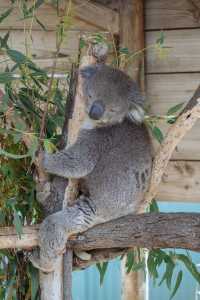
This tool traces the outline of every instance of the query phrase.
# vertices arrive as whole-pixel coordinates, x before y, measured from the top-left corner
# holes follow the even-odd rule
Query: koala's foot
[[[96,210],[90,202],[90,200],[85,197],[81,196],[77,204],[72,207],[69,207],[66,209],[51,215],[46,218],[41,225],[39,231],[39,236],[40,258],[33,254],[30,259],[34,266],[45,272],[52,272],[55,268],[58,257],[64,253],[65,251],[67,240],[70,235],[84,231],[91,227],[97,223],[97,219],[95,214]]]
[[[40,258],[34,253],[31,257],[30,255],[30,260],[36,268],[40,269],[40,270],[48,273],[53,271],[56,264],[57,258],[65,252],[65,248],[67,240],[68,233],[67,229],[62,222],[62,214],[58,221],[59,213],[47,217],[43,222],[39,230],[39,240],[40,254]]]

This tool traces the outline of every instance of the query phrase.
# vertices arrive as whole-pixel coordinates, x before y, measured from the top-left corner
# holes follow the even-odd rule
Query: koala
[[[144,115],[144,99],[141,95],[136,83],[120,70],[104,65],[97,64],[84,67],[80,71],[83,83],[83,93],[85,101],[85,118],[75,143],[54,154],[44,154],[43,167],[46,172],[66,178],[79,178],[81,192],[76,201],[75,205],[53,214],[47,217],[40,226],[39,235],[39,241],[41,261],[32,259],[34,265],[47,272],[53,271],[57,257],[64,252],[68,237],[73,234],[80,233],[97,224],[103,223],[135,212],[149,185],[152,165],[152,156],[151,145],[148,131],[143,123]]]

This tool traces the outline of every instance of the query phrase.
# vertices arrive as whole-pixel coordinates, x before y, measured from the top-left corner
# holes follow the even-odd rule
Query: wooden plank
[[[170,107],[182,102],[187,102],[190,98],[199,84],[200,80],[200,73],[196,74],[173,74],[151,75],[147,75],[147,99],[150,106],[150,113],[154,114],[165,115]],[[200,121],[199,120],[189,133],[178,146],[173,156],[173,159],[180,160],[200,160]],[[167,129],[167,126],[162,122],[159,127],[161,127],[164,133]],[[154,143],[156,147],[158,143]]]
[[[144,0],[120,0],[120,48],[129,48],[129,51],[133,53],[144,49],[144,12],[143,14]],[[128,275],[125,270],[125,262],[127,258],[125,256],[122,264],[123,282],[123,288],[122,299],[125,300],[141,300],[145,299],[145,280],[142,272],[130,272]],[[142,91],[144,92],[144,55],[141,55],[125,64],[121,58],[120,64],[120,68],[128,74],[133,79],[139,84]]]
[[[146,53],[146,69],[147,73],[151,73],[190,72],[196,72],[200,71],[200,29],[187,29],[185,30],[176,30],[168,31],[164,32],[165,39],[164,40],[164,46],[169,47],[163,51],[167,52],[163,56],[159,57],[159,52],[157,48],[153,46],[156,42],[160,35],[160,32],[157,31],[153,32],[146,32],[146,47],[150,47]]]
[[[162,201],[181,201],[196,202],[200,202],[200,162],[188,161],[171,161],[168,166],[166,174],[164,174],[159,190],[158,194],[156,198]]]
[[[89,1],[73,0],[72,11],[74,17],[74,21],[72,22],[71,29],[77,30],[96,31],[102,30],[103,31],[111,31],[114,33],[119,33],[119,18],[117,12],[104,6],[92,3]],[[45,4],[38,9],[35,14],[39,20],[43,23],[47,30],[55,30],[58,23],[64,13],[64,9],[62,9],[63,4],[59,10],[59,18],[57,15],[57,9],[49,4]],[[24,23],[21,19],[22,17],[20,11],[19,2],[13,5],[15,8],[10,16],[5,19],[1,24],[0,29],[24,29]],[[7,0],[0,0],[0,11],[3,12],[10,6]],[[41,29],[40,25],[35,20],[32,24],[32,29]],[[27,19],[25,22],[26,26],[29,27],[31,23],[31,19]],[[66,1],[63,1],[64,5],[67,5]]]
[[[50,71],[52,68],[56,51],[56,35],[55,31],[51,31],[45,32],[40,30],[36,30],[32,31],[31,37],[22,30],[13,30],[10,32],[10,36],[8,44],[11,48],[21,51],[22,53],[26,53],[25,40],[28,45],[27,50],[28,54],[36,64],[40,67]],[[57,60],[56,72],[62,73],[70,69],[72,62],[77,62],[79,53],[79,43],[81,32],[79,31],[69,31],[64,39],[61,49],[60,54]],[[7,56],[0,52],[0,71],[3,71],[8,64],[10,66],[14,64],[10,61],[9,61]],[[111,62],[113,59],[113,50],[111,46],[109,50],[108,62]],[[111,44],[111,35],[103,33],[108,42]],[[4,36],[7,32],[4,30],[0,30],[0,36]],[[91,33],[85,33],[84,36],[91,36]]]
[[[121,1],[120,8],[120,48],[129,48],[130,54],[144,49],[144,24],[143,5],[143,1],[139,0],[128,0],[124,1]],[[133,79],[139,83],[141,90],[144,90],[144,57],[142,53],[127,63],[125,63],[121,58],[120,64],[120,68],[128,74]]]
[[[197,0],[193,1],[183,0],[170,1],[166,0],[145,0],[145,28],[148,30],[157,29],[192,28],[196,28],[200,27],[200,2]]]

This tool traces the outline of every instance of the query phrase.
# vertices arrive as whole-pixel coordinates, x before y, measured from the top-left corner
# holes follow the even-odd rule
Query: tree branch
[[[67,244],[67,247],[78,250],[88,251],[92,250],[93,254],[98,256],[101,253],[97,251],[102,249],[105,254],[106,249],[111,249],[111,253],[114,249],[119,253],[123,253],[123,248],[129,249],[127,248],[139,247],[151,249],[154,248],[179,248],[188,249],[196,251],[200,251],[200,213],[144,213],[146,214],[135,215],[129,215],[94,227],[81,234],[75,236],[71,236]],[[23,228],[23,233],[20,239],[17,235],[14,227],[4,227],[0,229],[0,249],[12,248],[29,249],[35,247],[38,243],[37,236],[38,226],[27,226]]]

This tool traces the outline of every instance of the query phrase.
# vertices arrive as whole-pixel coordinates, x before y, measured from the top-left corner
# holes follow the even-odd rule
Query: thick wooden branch
[[[182,248],[196,251],[200,251],[200,214],[196,213],[147,213],[145,214],[135,215],[130,215],[102,224],[96,226],[79,235],[70,237],[67,246],[74,249],[88,251],[96,249],[114,249],[131,248],[136,246],[149,249],[154,248]],[[14,227],[0,228],[0,249],[12,248],[29,249],[38,245],[37,236],[38,226],[29,226],[23,228],[23,233],[20,239],[17,235]]]

